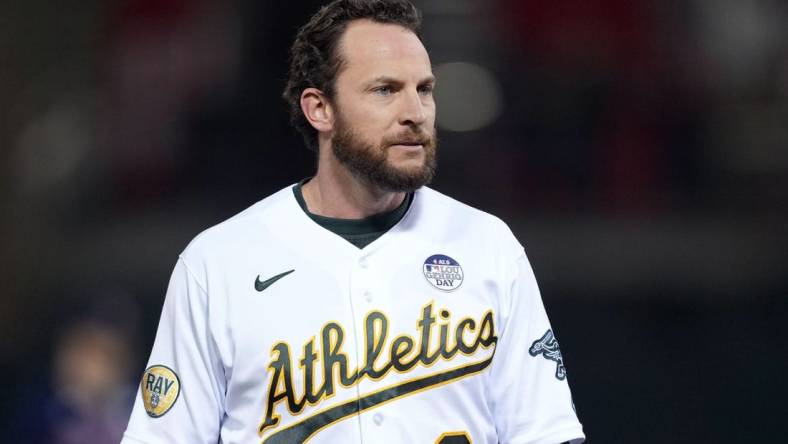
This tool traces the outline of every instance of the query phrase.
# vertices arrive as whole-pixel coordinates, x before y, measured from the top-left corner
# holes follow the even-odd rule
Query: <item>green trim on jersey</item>
[[[302,186],[311,179],[307,178],[301,181],[292,187],[295,198],[302,210],[315,222],[322,227],[340,236],[355,246],[361,249],[377,239],[399,222],[406,213],[413,199],[414,193],[408,193],[401,205],[391,211],[377,214],[360,219],[344,219],[321,216],[310,212],[303,197]]]

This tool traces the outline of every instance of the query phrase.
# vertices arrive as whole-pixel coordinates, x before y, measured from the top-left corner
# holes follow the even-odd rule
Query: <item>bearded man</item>
[[[467,206],[427,187],[436,170],[435,81],[428,55],[420,39],[421,15],[415,7],[406,0],[336,0],[319,10],[299,32],[292,47],[289,80],[284,92],[294,126],[303,134],[306,145],[317,152],[318,166],[314,177],[289,186],[196,237],[179,257],[167,293],[157,336],[123,443],[442,443],[542,443],[583,442],[584,436],[573,407],[563,360],[525,253],[507,226],[497,218]]]

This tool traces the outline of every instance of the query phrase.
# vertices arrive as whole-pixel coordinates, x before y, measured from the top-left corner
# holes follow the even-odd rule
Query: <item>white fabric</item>
[[[575,413],[567,381],[556,377],[557,362],[540,355],[532,356],[528,350],[550,327],[537,286],[523,249],[503,222],[425,187],[417,191],[410,209],[397,225],[362,250],[313,222],[300,208],[290,186],[256,204],[235,217],[202,233],[185,249],[175,266],[148,366],[164,365],[177,373],[182,391],[169,412],[155,419],[147,415],[139,393],[122,444],[265,443],[282,430],[346,402],[394,393],[385,389],[407,390],[405,383],[475,365],[493,356],[491,366],[446,383],[427,386],[326,425],[307,438],[310,443],[433,443],[444,433],[466,433],[473,443],[555,443],[585,439]],[[292,414],[284,400],[275,404],[272,412],[266,411],[270,391],[283,390],[282,385],[271,387],[274,361],[283,362],[275,344],[288,344],[296,401],[304,395],[304,370],[298,365],[311,338],[314,352],[313,393],[324,382],[321,335],[332,321],[345,333],[340,347],[352,371],[362,367],[367,353],[365,319],[376,311],[387,319],[387,334],[374,368],[381,369],[390,359],[390,347],[395,338],[408,335],[417,347],[421,336],[417,323],[428,306],[435,320],[428,346],[428,356],[438,350],[441,327],[448,333],[448,345],[456,343],[455,330],[462,319],[473,319],[475,330],[465,327],[463,339],[469,345],[478,336],[484,314],[491,310],[497,342],[489,347],[477,346],[472,353],[440,357],[428,365],[419,362],[407,371],[392,370],[374,380],[369,374],[346,387],[336,381],[333,394]],[[451,292],[435,289],[424,276],[424,260],[438,253],[458,261],[464,274],[462,284]],[[259,292],[255,283],[290,270],[295,270]],[[268,413],[280,417],[280,423],[257,433]]]

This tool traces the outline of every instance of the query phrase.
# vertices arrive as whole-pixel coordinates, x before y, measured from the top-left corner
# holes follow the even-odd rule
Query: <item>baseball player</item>
[[[290,105],[293,124],[303,133],[307,146],[318,151],[318,167],[315,176],[285,188],[196,237],[178,258],[168,289],[155,342],[122,443],[176,444],[221,443],[540,443],[583,442],[584,435],[573,406],[562,357],[523,248],[502,221],[426,187],[434,173],[436,152],[434,84],[429,57],[419,38],[420,14],[407,0],[336,0],[318,11],[299,32],[291,51],[290,77],[284,95]]]

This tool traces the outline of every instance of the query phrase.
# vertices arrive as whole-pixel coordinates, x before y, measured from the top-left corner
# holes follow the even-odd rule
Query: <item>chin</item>
[[[398,162],[388,162],[388,170],[395,171],[398,175],[405,176],[417,176],[424,168],[424,158],[418,159],[410,159]]]
[[[387,163],[392,167],[402,167],[406,168],[423,167],[426,157],[424,150],[423,149],[417,151],[389,153],[387,160]]]

